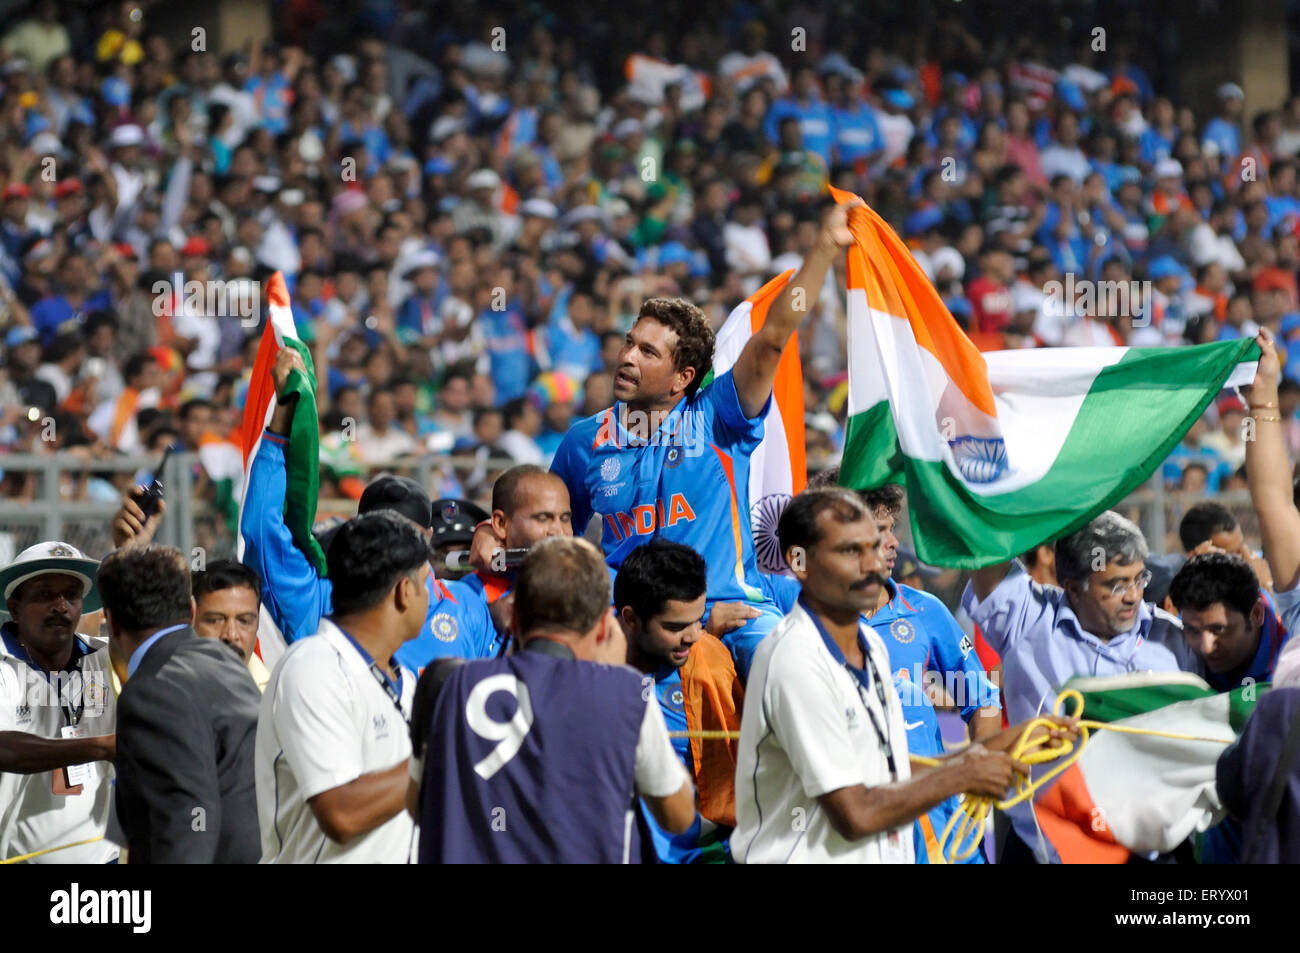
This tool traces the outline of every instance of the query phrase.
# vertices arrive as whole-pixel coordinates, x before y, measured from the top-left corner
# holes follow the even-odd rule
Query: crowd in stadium
[[[952,312],[982,348],[1201,342],[1275,330],[1282,351],[1300,327],[1296,282],[1300,98],[1246,117],[1241,89],[1225,81],[1214,112],[1198,114],[1155,89],[1133,37],[1112,30],[1099,53],[1092,37],[1049,53],[1029,35],[976,36],[954,16],[908,43],[837,47],[837,23],[813,15],[800,51],[785,27],[729,18],[724,32],[686,24],[619,35],[624,49],[592,48],[594,26],[465,12],[433,24],[421,13],[370,4],[349,32],[287,16],[278,33],[299,45],[249,45],[227,52],[190,48],[150,30],[150,8],[129,2],[87,7],[45,0],[3,36],[5,164],[0,213],[0,295],[4,327],[0,446],[89,458],[225,439],[238,422],[263,308],[253,313],[182,293],[188,282],[260,282],[279,270],[290,287],[295,325],[316,359],[326,461],[339,476],[425,449],[547,464],[570,420],[608,405],[617,350],[641,300],[659,294],[687,297],[717,325],[765,279],[797,264],[814,240],[828,182],[859,194],[906,238]],[[810,457],[830,461],[843,441],[845,332],[842,296],[825,295],[802,331]],[[1227,400],[1191,432],[1163,470],[1170,487],[1241,488],[1240,405]],[[1074,308],[1051,289],[1064,278],[1136,284],[1126,307]],[[494,470],[481,463],[447,471],[441,495],[485,500]],[[1289,448],[1300,451],[1300,363],[1286,361],[1281,395]],[[66,489],[88,499],[115,499],[131,477],[94,471]],[[11,474],[5,491],[23,493],[25,474]]]
[[[1032,33],[989,33],[953,14],[900,42],[849,43],[839,15],[764,17],[740,3],[719,25],[681,21],[638,31],[466,6],[439,20],[417,6],[378,3],[330,20],[310,2],[282,6],[272,42],[218,52],[153,30],[150,4],[38,1],[0,37],[0,133],[11,144],[0,163],[0,449],[80,457],[87,465],[66,496],[121,504],[103,562],[53,539],[27,549],[0,572],[7,611],[0,688],[22,691],[31,674],[94,673],[77,701],[0,710],[0,859],[129,862],[783,861],[943,862],[960,794],[997,798],[1029,770],[1013,754],[1046,695],[1074,675],[1190,671],[1220,692],[1264,682],[1300,685],[1300,651],[1283,651],[1300,617],[1300,524],[1289,473],[1300,446],[1300,97],[1246,117],[1243,90],[1226,80],[1205,116],[1163,94],[1137,37],[1118,30],[1100,48],[1085,30],[1053,50]],[[897,230],[967,336],[982,350],[1259,340],[1259,373],[1246,398],[1226,393],[1189,430],[1161,470],[1168,486],[1204,494],[1248,488],[1264,551],[1253,552],[1231,512],[1206,501],[1182,520],[1183,556],[1159,561],[1136,525],[1109,510],[1075,532],[971,577],[958,618],[923,588],[927,572],[894,536],[902,488],[837,489],[848,401],[844,255],[852,206],[832,206],[829,185],[857,195]],[[761,573],[737,515],[784,341],[798,329],[812,482],[782,513],[775,537],[791,575]],[[168,504],[149,510],[134,473],[97,470],[94,461],[175,446],[199,454],[193,492],[234,521],[243,494],[243,558],[196,565],[178,551],[149,543]],[[1200,860],[1296,860],[1300,845],[1261,803],[1281,738],[1258,728],[1217,766],[1228,818],[1194,848]],[[807,310],[781,296],[734,366],[702,387],[722,322],[770,278],[789,269]],[[284,277],[296,337],[267,370],[280,401],[267,423],[246,416],[273,275]],[[354,497],[360,516],[310,535],[293,506],[301,447],[318,449],[322,494]],[[712,457],[659,445],[603,414],[613,404],[702,420]],[[913,667],[964,678],[970,694],[944,698],[977,744],[947,757],[934,696],[893,673]],[[1062,860],[1022,811],[1009,814],[996,849],[1001,862]],[[451,460],[432,487],[379,470],[429,452]],[[1292,717],[1298,692],[1274,691],[1253,724]],[[228,466],[252,428],[262,436],[246,478]],[[15,469],[0,482],[5,498],[31,497],[35,478]],[[1079,740],[1074,721],[1051,715],[1038,741]],[[470,549],[473,572],[443,573],[446,549]],[[563,802],[576,775],[590,780],[583,814]],[[295,428],[301,402],[314,401],[319,433]],[[108,643],[77,635],[83,614],[103,623]],[[596,547],[580,540],[593,515],[605,514]],[[1148,854],[1189,860],[1191,841]],[[1088,282],[1126,295],[1074,298]],[[547,725],[547,758],[527,738]],[[311,365],[315,391],[292,390]]]

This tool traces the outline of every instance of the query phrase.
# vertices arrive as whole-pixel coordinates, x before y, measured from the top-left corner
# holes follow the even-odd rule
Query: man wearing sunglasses
[[[1134,523],[1110,510],[1055,544],[1056,574],[1062,588],[1036,584],[1019,564],[1006,563],[974,571],[963,597],[963,606],[1003,661],[1002,695],[1012,724],[1054,709],[1056,688],[1076,676],[1102,676],[1151,671],[1197,671],[1196,661],[1183,637],[1178,618],[1142,600],[1145,588],[1152,578],[1145,565],[1149,552],[1141,531]],[[1031,809],[1024,804],[1010,811],[1014,829],[1003,852],[1002,862],[1060,862],[1049,844],[1038,836]]]

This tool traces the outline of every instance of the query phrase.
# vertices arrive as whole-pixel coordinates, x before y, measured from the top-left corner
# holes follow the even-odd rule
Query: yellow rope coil
[[[1092,728],[1173,739],[1228,744],[1224,739],[1116,725],[1092,720],[1079,720],[1079,746],[1063,738],[1055,745],[1048,746],[1049,732],[1057,726],[1050,720],[1041,716],[1027,723],[1020,737],[1009,753],[1012,758],[1032,766],[1062,759],[1051,771],[1032,782],[1027,777],[1017,776],[1015,796],[999,801],[987,796],[968,794],[964,796],[961,810],[952,815],[939,840],[940,863],[960,863],[973,856],[983,838],[987,817],[995,806],[1004,811],[1033,797],[1036,792],[1054,780],[1078,760],[1086,747]],[[1068,689],[1059,694],[1053,712],[1060,717],[1066,702],[1073,703],[1072,717],[1078,718],[1084,710],[1084,698],[1078,690]],[[938,760],[915,758],[911,760],[938,766]],[[1041,728],[1045,730],[1035,738],[1035,732]]]

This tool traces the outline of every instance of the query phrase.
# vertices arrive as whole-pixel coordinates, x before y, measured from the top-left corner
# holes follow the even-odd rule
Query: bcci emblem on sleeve
[[[458,623],[456,619],[447,613],[436,613],[431,620],[431,631],[438,640],[445,643],[450,643],[456,640],[458,633]]]
[[[908,644],[912,642],[915,637],[915,627],[910,623],[901,619],[896,619],[890,625],[890,634],[902,644]]]

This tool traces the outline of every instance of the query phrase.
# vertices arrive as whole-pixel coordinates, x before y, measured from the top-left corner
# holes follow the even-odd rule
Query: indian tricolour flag
[[[858,490],[895,482],[905,485],[916,552],[923,562],[967,569],[1004,561],[1039,544],[1068,534],[1137,488],[1165,458],[1222,388],[1251,382],[1259,349],[1252,339],[1177,348],[1043,348],[980,353],[962,331],[902,241],[873,210],[853,209],[849,221],[855,241],[848,249],[848,419],[840,482]],[[832,190],[841,204],[854,196]]]
[[[1146,673],[1108,677],[1071,679],[1064,688],[1080,691],[1084,701],[1082,717],[1124,728],[1186,736],[1182,739],[1093,728],[1080,758],[1038,794],[1033,808],[1045,844],[1065,863],[1125,863],[1132,853],[1171,852],[1186,839],[1223,820],[1224,810],[1216,788],[1216,767],[1219,757],[1238,736],[1263,688],[1251,684],[1228,693],[1215,693],[1201,679],[1188,673]]]
[[[796,332],[788,341],[778,364],[771,403],[765,421],[764,438],[751,456],[749,484],[750,518],[756,542],[756,554],[761,570],[774,573],[788,571],[775,543],[765,545],[764,540],[775,540],[775,522],[790,499],[804,489],[807,477],[804,423],[803,379]],[[795,271],[787,270],[770,281],[734,309],[716,336],[713,367],[701,386],[707,386],[715,376],[723,374],[733,367],[745,345],[763,325],[770,307],[789,283]]]
[[[262,435],[278,404],[271,371],[282,348],[294,348],[302,358],[307,374],[295,371],[290,377],[288,389],[298,394],[292,421],[292,438],[286,451],[286,500],[284,517],[298,547],[322,577],[326,572],[324,553],[310,531],[315,517],[319,487],[319,428],[316,403],[316,380],[309,348],[298,338],[283,275],[276,271],[267,286],[268,319],[265,323],[248,388],[240,430],[244,480],[246,492],[257,492],[248,482],[248,473],[262,440]],[[259,631],[258,651],[268,668],[272,668],[286,647],[285,640],[263,606]],[[242,559],[245,545],[242,529],[242,503],[241,499],[241,531],[238,541],[238,553]],[[275,580],[263,580],[263,586],[275,586]]]

